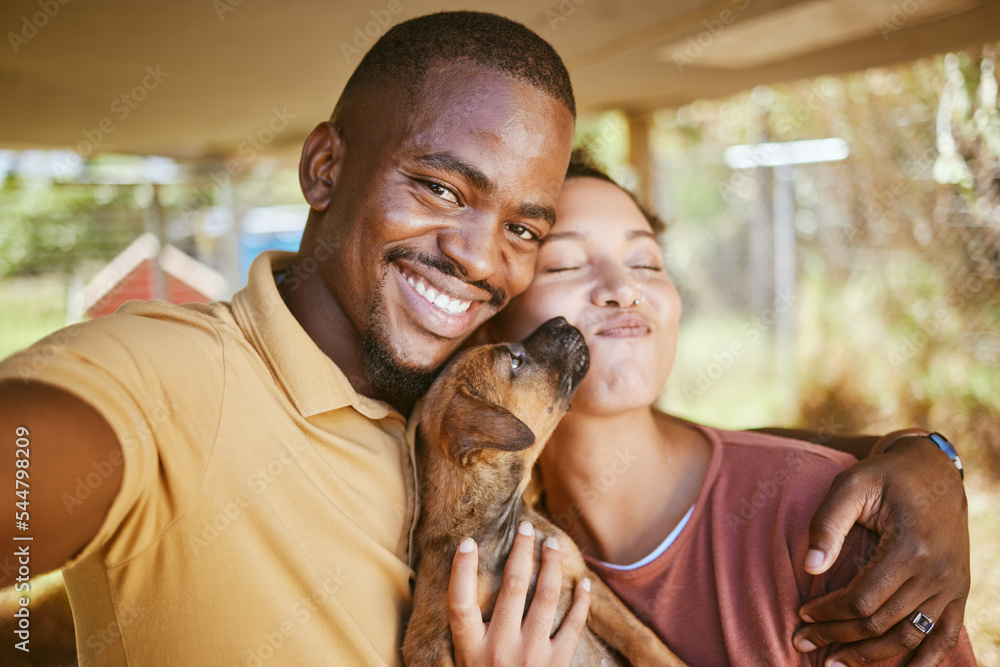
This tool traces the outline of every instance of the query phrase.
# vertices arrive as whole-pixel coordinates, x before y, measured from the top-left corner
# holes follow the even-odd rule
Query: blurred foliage
[[[44,175],[21,175],[16,169],[0,182],[0,277],[56,272],[87,277],[114,257],[145,231],[156,232],[158,224],[153,206],[154,185],[144,182],[83,182]],[[159,186],[159,202],[168,241],[190,252],[195,249],[194,237],[203,233],[205,209],[225,203],[226,188],[230,183],[227,166],[239,167],[239,178],[233,179],[234,204],[241,211],[255,206],[303,203],[296,171],[281,161],[261,159],[246,165],[246,158],[239,158],[230,163],[181,165],[181,183],[170,183]],[[109,154],[97,156],[86,165],[89,172],[98,174],[140,172],[142,157]],[[212,267],[218,264],[217,257],[199,257]]]
[[[1000,477],[1000,159],[1000,122],[993,45],[978,52],[952,54],[909,64],[756,89],[724,100],[699,102],[656,114],[653,141],[660,179],[655,185],[656,205],[670,226],[665,240],[667,260],[686,305],[678,361],[663,402],[673,411],[728,427],[758,426],[770,421],[792,422],[814,430],[824,423],[841,432],[882,432],[910,424],[941,430],[954,439],[971,465]],[[838,136],[848,143],[851,155],[846,161],[795,166],[797,293],[795,297],[795,346],[778,347],[772,326],[757,326],[760,337],[748,326],[774,310],[772,219],[773,174],[770,168],[731,170],[721,158],[727,145],[815,139]],[[792,387],[782,387],[775,369],[789,357],[798,371]],[[725,350],[739,342],[743,356],[729,361]]]
[[[0,277],[53,271],[70,273],[86,258],[109,260],[142,233],[144,213],[131,188],[73,183],[54,184],[45,180],[29,180],[9,175],[0,188]]]

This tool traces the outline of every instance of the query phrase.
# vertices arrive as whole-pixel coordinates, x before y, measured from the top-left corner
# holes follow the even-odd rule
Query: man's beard
[[[391,345],[383,336],[386,330],[384,305],[380,298],[373,306],[371,315],[368,325],[362,334],[361,343],[362,358],[367,377],[371,385],[371,393],[391,403],[401,402],[412,403],[424,395],[440,372],[441,368],[426,369],[409,366],[394,356]]]
[[[461,279],[459,270],[454,263],[444,258],[421,254],[407,248],[397,246],[386,251],[382,259],[383,274],[375,291],[377,296],[372,308],[367,327],[362,333],[361,342],[362,360],[373,394],[390,402],[401,401],[411,403],[425,394],[443,367],[428,369],[408,366],[393,355],[391,343],[384,337],[387,330],[385,306],[381,297],[387,273],[394,262],[405,259],[434,268],[446,275]],[[490,294],[489,305],[498,310],[507,302],[505,291],[490,285],[486,280],[466,281]]]

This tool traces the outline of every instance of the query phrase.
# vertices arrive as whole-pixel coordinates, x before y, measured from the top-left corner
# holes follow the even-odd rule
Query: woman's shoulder
[[[712,444],[713,452],[709,475],[700,500],[714,517],[732,530],[753,523],[759,528],[766,522],[766,531],[776,537],[781,534],[780,542],[798,542],[812,516],[832,484],[834,477],[856,461],[852,456],[811,443],[751,431],[733,431],[692,424],[692,428],[698,428]]]
[[[830,478],[857,462],[853,456],[815,443],[753,431],[734,431],[692,424],[721,447],[725,466],[744,470],[761,470],[775,472],[782,470],[789,474],[812,476],[817,475]]]

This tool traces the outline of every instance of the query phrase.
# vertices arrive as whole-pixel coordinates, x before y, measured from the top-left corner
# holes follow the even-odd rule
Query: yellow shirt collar
[[[294,317],[283,301],[277,289],[274,275],[289,268],[296,253],[277,251],[269,251],[260,254],[251,264],[247,285],[233,296],[232,305],[235,318],[246,336],[268,366],[270,371],[298,411],[306,418],[325,412],[351,406],[370,419],[383,419],[396,411],[389,404],[357,393],[341,370],[313,341]]]

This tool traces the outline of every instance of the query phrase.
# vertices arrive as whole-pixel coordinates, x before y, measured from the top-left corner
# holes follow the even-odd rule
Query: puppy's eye
[[[511,353],[511,365],[512,369],[517,369],[521,365],[522,361],[522,356],[519,354]]]

